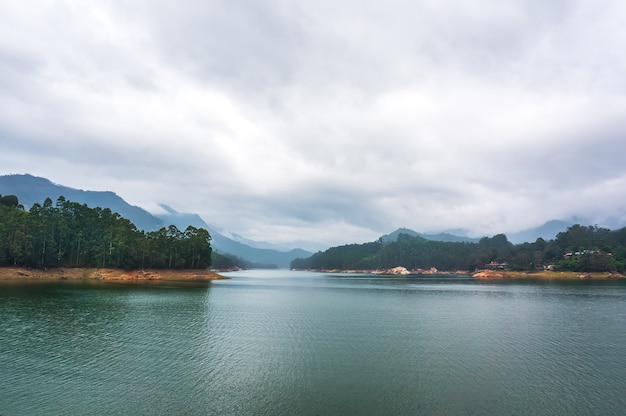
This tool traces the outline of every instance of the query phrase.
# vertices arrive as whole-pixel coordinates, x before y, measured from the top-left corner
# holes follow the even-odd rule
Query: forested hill
[[[381,238],[384,243],[397,241],[398,237],[402,234],[408,235],[414,237],[419,237],[425,240],[439,241],[448,242],[477,242],[480,240],[478,238],[474,238],[459,236],[447,233],[430,234],[426,234],[418,233],[410,229],[404,228],[400,228],[395,231],[391,233],[383,235]]]
[[[195,268],[199,269],[208,267],[211,263],[212,248],[210,242],[211,238],[207,230],[190,226],[181,231],[175,225],[148,232],[138,229],[133,223],[107,208],[93,208],[59,197],[54,204],[50,198],[46,198],[42,204],[35,203],[27,212],[15,195],[0,197],[0,266],[14,266],[40,268],[55,267],[103,267],[133,269],[138,268],[174,269]]]
[[[162,220],[152,215],[142,208],[129,204],[114,192],[106,191],[87,191],[56,184],[45,178],[38,177],[27,174],[21,175],[0,175],[0,194],[12,194],[17,195],[21,204],[28,210],[36,203],[40,204],[48,197],[54,202],[61,196],[68,200],[86,204],[91,207],[100,207],[109,209],[132,221],[138,229],[149,231],[157,230],[168,225]]]
[[[375,242],[334,247],[307,258],[294,260],[290,266],[295,269],[332,270],[385,270],[400,266],[413,270],[434,268],[447,271],[462,270],[471,271],[488,267],[506,268],[513,270],[530,270],[548,268],[577,271],[624,271],[626,266],[626,228],[615,231],[594,226],[583,226],[576,224],[557,234],[556,238],[548,241],[541,238],[532,243],[511,244],[503,233],[490,237],[484,237],[475,243],[430,241],[418,236],[400,234],[395,242],[385,242],[382,238]]]
[[[181,228],[189,224],[207,229],[210,233],[212,237],[212,245],[215,251],[220,253],[231,259],[232,265],[217,268],[228,268],[232,266],[238,266],[244,268],[288,268],[292,260],[299,257],[309,256],[313,253],[298,248],[287,251],[282,251],[271,249],[254,247],[229,238],[223,235],[207,224],[196,214],[179,213],[167,205],[161,205],[168,212],[158,216],[168,224],[173,224]]]
[[[294,258],[308,256],[313,253],[299,249],[287,250],[260,249],[231,239],[223,235],[206,223],[196,214],[179,213],[167,206],[163,206],[167,212],[162,215],[155,216],[140,207],[131,205],[115,193],[108,191],[87,191],[56,184],[47,179],[27,174],[0,175],[0,194],[10,194],[17,195],[21,204],[28,210],[36,203],[40,204],[48,197],[54,202],[60,196],[72,201],[92,207],[108,208],[131,221],[138,229],[146,232],[155,231],[172,224],[183,230],[189,225],[208,230],[212,237],[212,246],[215,252],[228,256],[235,263],[242,267],[276,267],[287,268]],[[229,268],[227,264],[222,268]]]

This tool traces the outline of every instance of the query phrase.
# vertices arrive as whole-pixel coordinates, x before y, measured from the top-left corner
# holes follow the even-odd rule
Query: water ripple
[[[618,286],[484,284],[461,281],[426,281],[356,278],[348,280],[307,274],[285,275],[276,274],[217,283],[206,288],[168,288],[146,287],[96,288],[64,285],[18,288],[0,292],[0,414],[100,414],[113,415],[140,414],[258,415],[373,414],[622,414],[626,408],[623,393],[626,389],[626,333],[622,322],[626,307],[625,288]]]

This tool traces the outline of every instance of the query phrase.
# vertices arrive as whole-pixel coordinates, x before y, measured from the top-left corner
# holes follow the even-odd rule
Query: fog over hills
[[[221,234],[215,227],[210,227],[198,214],[181,213],[166,205],[160,205],[164,212],[156,215],[150,213],[141,207],[130,205],[115,193],[107,191],[87,191],[56,184],[45,178],[26,175],[8,175],[0,176],[0,194],[5,195],[12,194],[18,196],[20,203],[28,210],[33,204],[38,203],[42,204],[46,198],[51,198],[54,204],[61,195],[67,200],[95,207],[108,208],[133,222],[139,230],[152,231],[174,224],[177,228],[183,230],[190,225],[208,230],[212,237],[212,247],[218,252],[224,254],[230,254],[253,263],[282,268],[286,268],[294,258],[311,256],[311,252],[296,248],[281,250],[254,247],[244,243],[233,240]]]
[[[454,235],[449,233],[425,234],[419,233],[413,230],[406,228],[399,228],[393,232],[385,235],[381,236],[382,242],[391,242],[396,241],[400,234],[405,234],[409,235],[413,237],[420,237],[426,240],[448,242],[477,242],[480,240],[477,238],[470,238],[470,237]]]
[[[47,197],[51,198],[53,205],[60,196],[70,201],[86,204],[91,207],[106,207],[132,221],[138,229],[149,231],[158,229],[166,225],[163,221],[142,208],[137,206],[130,205],[115,193],[108,191],[87,191],[56,184],[45,178],[25,174],[23,175],[8,175],[0,176],[0,195],[13,194],[18,196],[20,203],[28,210],[33,204],[38,203],[42,204]]]
[[[207,224],[198,214],[184,213],[178,212],[169,206],[162,204],[161,206],[165,211],[165,213],[156,215],[166,223],[176,225],[177,228],[183,229],[189,225],[196,227],[207,229],[213,238],[212,243],[213,247],[220,253],[232,254],[248,261],[258,264],[268,266],[274,265],[280,268],[287,268],[292,260],[296,258],[310,256],[312,253],[299,248],[282,250],[264,247],[262,243],[255,242],[251,240],[247,240],[250,244],[227,237],[214,226]]]
[[[530,229],[507,235],[509,241],[515,244],[526,242],[534,242],[538,238],[542,238],[545,240],[550,240],[555,238],[558,233],[567,230],[567,228],[577,223],[586,224],[586,222],[575,218],[570,221],[562,220],[552,220],[547,222],[540,226]]]
[[[508,241],[514,244],[520,244],[526,242],[534,242],[538,238],[542,238],[546,240],[554,239],[559,232],[567,231],[567,228],[577,223],[585,224],[584,220],[574,218],[570,221],[562,220],[552,220],[547,222],[540,226],[514,233],[506,234]],[[443,232],[435,234],[423,234],[407,228],[400,228],[391,233],[381,236],[382,242],[395,242],[400,234],[406,234],[415,237],[420,237],[426,240],[448,242],[478,242],[480,238],[466,237],[464,230],[455,230],[454,233],[447,232]]]
[[[86,204],[91,207],[107,207],[133,222],[138,228],[147,231],[155,230],[172,224],[183,231],[188,225],[207,229],[213,238],[212,245],[217,252],[234,255],[250,262],[266,265],[274,265],[281,268],[288,267],[291,260],[300,257],[308,257],[314,252],[328,248],[318,244],[308,243],[304,241],[299,242],[304,249],[256,241],[231,233],[207,222],[197,214],[179,212],[170,206],[161,203],[161,212],[153,214],[140,207],[131,205],[113,192],[81,190],[53,183],[48,179],[25,174],[0,176],[0,195],[12,194],[17,195],[21,204],[28,210],[34,203],[42,203],[48,197],[54,201],[61,195],[68,200]],[[508,240],[513,243],[533,242],[540,237],[546,240],[553,239],[559,233],[575,223],[586,223],[578,217],[571,220],[553,220],[534,228],[507,235]],[[393,232],[380,237],[386,242],[397,240],[398,235],[402,233],[423,238],[427,240],[450,242],[476,242],[480,239],[469,237],[461,230],[447,232],[423,234],[407,228],[400,228]]]

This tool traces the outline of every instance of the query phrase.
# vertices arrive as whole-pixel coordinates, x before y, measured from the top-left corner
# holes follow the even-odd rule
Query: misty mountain
[[[565,232],[567,228],[577,223],[584,223],[585,221],[579,218],[575,218],[571,221],[563,220],[552,220],[547,222],[540,226],[514,233],[506,234],[508,241],[514,244],[520,244],[525,242],[534,243],[538,238],[542,238],[547,241],[555,239],[557,234],[561,232]],[[420,237],[431,241],[454,242],[477,242],[481,239],[455,235],[450,233],[426,234],[419,233],[407,228],[400,228],[391,233],[381,236],[383,242],[395,242],[400,234],[406,234],[415,237]]]
[[[391,233],[381,236],[381,238],[384,243],[395,242],[400,234],[405,234],[413,237],[417,237],[421,238],[425,240],[435,241],[450,242],[478,242],[480,239],[454,235],[449,233],[427,234],[422,234],[407,228],[399,228]]]
[[[538,238],[542,238],[547,241],[555,238],[558,233],[566,231],[568,227],[573,226],[576,222],[580,223],[585,221],[577,221],[551,220],[538,227],[533,228],[515,233],[507,234],[508,240],[514,244],[518,244],[526,242],[535,242]]]
[[[217,228],[208,224],[198,214],[183,213],[179,212],[166,205],[162,204],[160,206],[167,212],[156,216],[166,223],[175,225],[178,228],[183,230],[189,225],[207,229],[212,237],[212,245],[215,250],[222,254],[231,254],[246,260],[257,264],[269,266],[273,265],[280,268],[288,268],[293,259],[303,257],[309,257],[313,253],[301,249],[281,250],[255,247],[250,244],[246,244],[228,237],[217,230]],[[264,244],[255,242],[251,240],[247,240],[254,244]]]
[[[54,204],[60,195],[67,200],[93,207],[108,208],[131,221],[139,229],[146,231],[154,231],[172,224],[183,231],[188,225],[209,230],[212,238],[212,246],[215,251],[224,254],[230,254],[253,263],[282,268],[288,268],[292,259],[309,256],[313,253],[301,249],[283,250],[278,250],[257,248],[228,238],[209,225],[198,214],[181,213],[166,205],[160,205],[166,212],[155,216],[142,208],[129,204],[112,191],[88,191],[76,189],[54,183],[47,179],[26,174],[21,175],[8,175],[0,176],[0,195],[17,195],[20,203],[28,210],[33,204],[38,203],[42,204],[47,197],[51,198]]]
[[[473,238],[464,236],[460,236],[442,232],[443,233],[431,234],[419,234],[424,238],[428,240],[434,241],[449,242],[477,242],[481,239],[477,238]]]
[[[108,208],[133,222],[139,230],[152,231],[173,224],[183,231],[188,225],[207,229],[213,238],[212,245],[217,252],[224,254],[230,254],[257,264],[272,265],[282,268],[288,267],[292,259],[309,257],[315,251],[324,250],[324,246],[314,245],[304,246],[307,250],[286,247],[264,242],[258,242],[221,230],[217,227],[209,225],[198,214],[181,213],[166,205],[161,205],[165,213],[154,215],[140,207],[131,205],[112,191],[88,191],[76,189],[54,183],[47,179],[26,174],[0,176],[0,195],[12,194],[17,195],[21,204],[28,210],[35,203],[42,203],[49,196],[54,204],[59,196],[63,196],[68,200],[94,207]],[[506,235],[511,243],[533,242],[539,237],[549,240],[575,223],[585,222],[581,218],[570,221],[562,220],[552,220],[538,227]],[[436,234],[422,234],[406,228],[401,228],[380,238],[385,242],[396,241],[399,233],[434,241],[451,242],[476,242],[480,239],[461,236],[444,232]]]
[[[257,241],[246,238],[235,233],[231,233],[222,229],[216,228],[217,231],[230,239],[254,248],[263,249],[268,249],[280,251],[290,251],[294,246],[310,252],[322,251],[328,248],[328,245],[301,240],[285,243],[276,244],[264,241]]]
[[[152,214],[164,223],[170,225],[175,225],[178,229],[183,230],[190,225],[197,228],[203,228],[208,230],[213,237],[213,230],[198,214],[184,213],[178,212],[169,206],[164,204],[160,204],[158,205],[167,212],[160,214]]]
[[[49,197],[54,205],[59,196],[63,196],[67,200],[94,207],[108,208],[133,222],[138,229],[149,231],[158,229],[167,225],[163,221],[141,208],[129,204],[112,191],[88,191],[76,189],[54,183],[47,179],[25,174],[23,175],[10,175],[0,176],[0,194],[4,195],[11,194],[18,196],[20,203],[28,210],[36,203],[43,204],[44,200]]]

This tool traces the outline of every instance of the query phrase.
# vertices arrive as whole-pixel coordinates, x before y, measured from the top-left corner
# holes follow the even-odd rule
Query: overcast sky
[[[301,239],[333,245],[369,241],[404,225],[422,233],[464,228],[474,237],[516,231],[576,215],[597,224],[626,224],[626,1],[529,0],[432,0],[342,1],[238,0],[208,1],[168,0],[26,1],[0,0],[0,174],[28,173],[79,189],[114,191],[129,202],[154,212],[162,202],[181,212],[199,213],[207,222],[252,239],[279,243]]]

